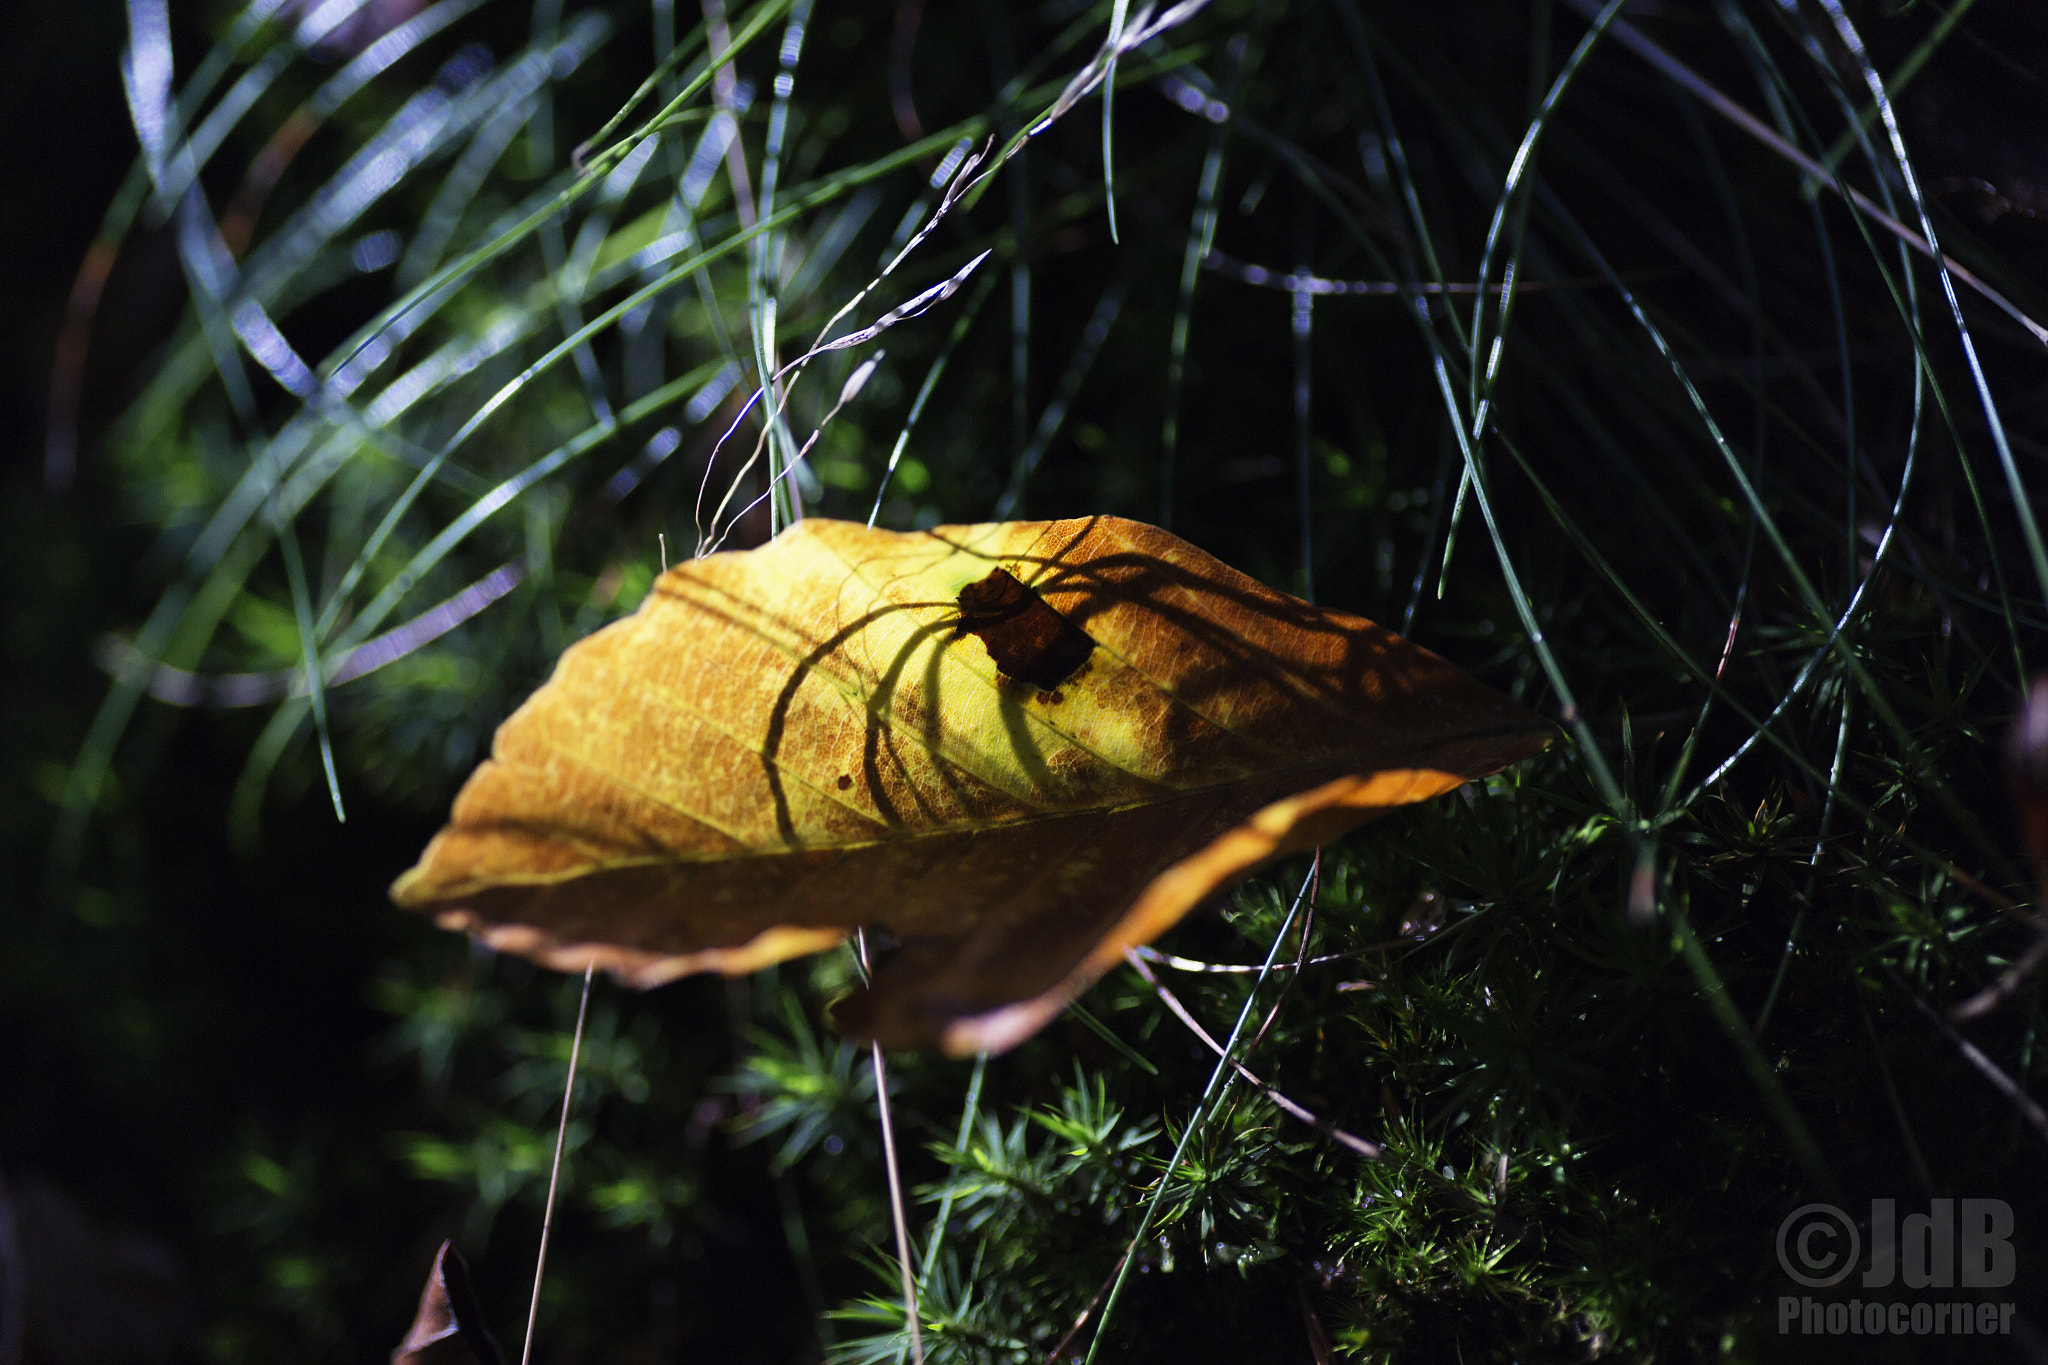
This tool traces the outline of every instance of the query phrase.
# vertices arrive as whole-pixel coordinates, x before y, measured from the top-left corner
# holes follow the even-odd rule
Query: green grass
[[[215,702],[192,742],[233,760],[202,811],[264,866],[293,826],[371,811],[360,857],[401,859],[563,645],[636,606],[665,553],[757,542],[799,512],[888,525],[1114,511],[1160,522],[1269,582],[1392,624],[1559,721],[1549,755],[1325,850],[1267,873],[1170,936],[1165,953],[1271,972],[1154,971],[1194,1018],[1275,1089],[1359,1142],[1297,1120],[1223,1066],[1135,972],[1114,974],[1040,1039],[988,1064],[891,1060],[933,1360],[1358,1360],[1809,1359],[1814,1342],[1778,1335],[1778,1222],[1801,1204],[1998,1196],[2015,1209],[2021,1318],[2048,1306],[2038,981],[1980,1019],[1946,1021],[2032,942],[2034,885],[2004,790],[1999,746],[2048,621],[2048,567],[2027,486],[2039,482],[2042,284],[2023,236],[1954,212],[1955,156],[1912,92],[2004,80],[1955,55],[1978,11],[1774,5],[1439,7],[1220,0],[1110,61],[1104,39],[1146,20],[1120,1],[927,6],[904,66],[897,5],[768,0],[729,13],[736,85],[719,76],[694,9],[436,4],[373,80],[295,50],[290,25],[217,9],[162,83],[146,4],[137,7],[133,97],[145,152],[105,236],[177,243],[190,299],[88,464],[150,539],[98,713],[51,776],[56,906],[122,904],[135,943],[179,940],[133,831],[161,818],[171,702]],[[542,1359],[904,1357],[871,1074],[815,1021],[854,969],[842,956],[638,997],[597,987],[537,1352]],[[464,1243],[502,1335],[517,1333],[576,999],[571,984],[406,925],[369,893],[345,990],[381,1012],[378,1040],[338,1056],[373,1102],[209,1119],[179,1180],[207,1298],[206,1359],[370,1358],[396,1341],[435,1229]],[[318,122],[228,256],[215,236],[267,140],[294,118]],[[1975,272],[1973,289],[1848,202],[1851,189]],[[1818,180],[1724,116],[1734,104],[1840,180]],[[1974,1359],[1949,1339],[1903,1337],[1898,1359]],[[794,364],[822,340],[886,323],[871,339]],[[1892,72],[1902,112],[1865,108]]]

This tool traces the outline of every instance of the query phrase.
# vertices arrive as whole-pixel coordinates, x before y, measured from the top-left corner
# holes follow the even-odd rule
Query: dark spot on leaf
[[[1037,594],[1003,569],[993,570],[986,578],[962,588],[958,598],[962,616],[957,631],[979,637],[1001,673],[1035,686],[1043,693],[1050,693],[1080,668],[1096,645],[1091,637],[1044,602]]]
[[[837,780],[837,788],[842,791],[849,790],[853,785],[853,779],[848,775],[840,775]]]

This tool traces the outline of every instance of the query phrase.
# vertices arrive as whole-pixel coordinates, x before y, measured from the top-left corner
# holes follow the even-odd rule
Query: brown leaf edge
[[[1166,931],[1208,897],[1280,858],[1325,844],[1401,806],[1432,799],[1543,750],[1550,743],[1546,736],[1527,734],[1489,744],[1454,771],[1433,768],[1397,769],[1345,776],[1268,805],[1197,852],[1156,875],[1086,958],[1054,987],[1028,1000],[950,1022],[941,1038],[941,1050],[953,1057],[1009,1051],[1046,1025],[1121,960],[1126,948],[1145,944]],[[485,922],[468,910],[443,911],[435,920],[442,928],[470,933],[493,950],[525,956],[557,971],[581,971],[593,962],[635,988],[650,989],[689,974],[709,971],[734,976],[839,945],[848,935],[842,930],[775,926],[742,945],[677,956],[588,941],[568,942],[532,925]]]
[[[1026,1040],[1054,1018],[1123,958],[1126,949],[1144,944],[1167,930],[1209,896],[1281,857],[1322,845],[1394,809],[1450,792],[1477,775],[1430,769],[1392,769],[1365,775],[1349,775],[1268,805],[1197,852],[1159,873],[1084,959],[1058,985],[1036,997],[989,1012],[953,1020],[944,1031],[941,1047],[951,1057],[1003,1052]],[[1532,740],[1517,758],[1540,749],[1546,741]]]
[[[849,931],[784,925],[770,927],[743,944],[686,954],[659,953],[591,940],[566,940],[538,927],[516,923],[492,923],[464,908],[440,911],[433,922],[441,929],[468,934],[493,951],[521,956],[556,971],[576,975],[593,966],[634,989],[649,990],[699,972],[739,977],[781,962],[835,948],[849,938]]]
[[[502,1352],[486,1328],[471,1283],[466,1262],[450,1241],[444,1241],[435,1257],[410,1330],[391,1357],[392,1365],[506,1365]]]

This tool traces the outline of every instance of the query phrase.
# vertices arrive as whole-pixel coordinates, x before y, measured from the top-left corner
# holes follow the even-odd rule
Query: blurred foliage
[[[2022,1326],[2048,1332],[2038,977],[1972,1018],[1949,1013],[2008,973],[2041,931],[1997,752],[2048,620],[2035,502],[2048,437],[2038,375],[2048,298],[2047,22],[2033,6],[1744,1],[1590,6],[1213,0],[1119,56],[1111,143],[1099,91],[1040,122],[1119,24],[1162,17],[1108,1],[707,5],[433,0],[160,7],[131,0],[125,83],[141,147],[81,278],[108,286],[57,332],[46,490],[9,496],[6,847],[15,902],[0,920],[0,1168],[47,1170],[101,1216],[162,1228],[192,1272],[206,1327],[177,1350],[206,1361],[378,1359],[398,1340],[438,1240],[462,1244],[502,1338],[519,1339],[580,985],[403,919],[382,899],[502,720],[567,643],[636,606],[666,556],[763,540],[782,516],[767,470],[805,511],[892,525],[1108,511],[1160,522],[1269,582],[1392,624],[1561,721],[1549,756],[1264,875],[1163,942],[1152,967],[1189,1013],[1320,1127],[1228,1072],[1138,975],[1114,975],[1038,1040],[985,1064],[890,1058],[928,1354],[935,1360],[1483,1361],[1822,1358],[1833,1343],[1778,1334],[1778,1222],[1800,1204],[1995,1194],[2015,1206]],[[642,997],[597,983],[583,1040],[537,1358],[899,1361],[906,1348],[869,1061],[816,1022],[856,969],[838,953],[736,982],[689,980]],[[751,409],[761,373],[924,298],[867,344],[821,354]],[[1958,286],[1839,190],[1854,189],[1974,273]],[[1842,178],[1825,184],[1723,117],[1722,98]],[[1948,1338],[1906,1338],[1901,1359],[1982,1359]],[[1910,178],[1870,100],[1888,78]],[[741,40],[729,81],[705,59]]]

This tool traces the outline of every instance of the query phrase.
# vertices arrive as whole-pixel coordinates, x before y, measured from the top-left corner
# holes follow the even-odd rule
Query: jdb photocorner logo
[[[2012,1209],[2003,1199],[1930,1199],[1927,1210],[1899,1216],[1896,1199],[1872,1199],[1868,1221],[1870,1254],[1859,1281],[1864,1289],[1951,1291],[1879,1302],[1783,1296],[1779,1300],[1778,1325],[1780,1334],[1871,1335],[1957,1335],[2010,1334],[2016,1305],[1952,1291],[1993,1290],[2011,1286],[2016,1276]],[[1863,1240],[1859,1224],[1838,1206],[1812,1202],[1793,1211],[1779,1225],[1776,1243],[1779,1265],[1794,1282],[1812,1289],[1828,1289],[1843,1284],[1862,1262]]]

